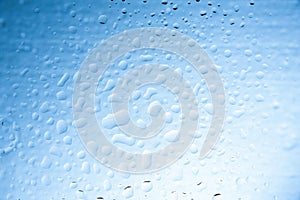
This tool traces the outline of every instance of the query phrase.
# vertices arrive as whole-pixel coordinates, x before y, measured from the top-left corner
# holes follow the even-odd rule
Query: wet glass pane
[[[103,199],[110,200],[134,199],[198,200],[217,199],[300,200],[300,88],[300,22],[300,1],[294,0],[279,1],[275,0],[261,1],[257,0],[221,1],[191,0],[187,1],[171,0],[130,0],[68,1],[0,0],[0,7],[0,182],[0,199],[16,200],[47,199]]]

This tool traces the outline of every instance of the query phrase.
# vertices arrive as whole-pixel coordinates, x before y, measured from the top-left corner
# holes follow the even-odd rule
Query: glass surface
[[[22,200],[41,199],[117,199],[164,199],[168,200],[177,199],[215,199],[300,200],[300,195],[300,56],[300,1],[295,0],[239,1],[192,0],[188,1],[154,0],[130,0],[68,1],[0,0],[0,7],[0,175],[0,199],[18,199]],[[115,147],[127,151],[141,154],[163,150],[183,138],[187,148],[173,150],[177,156],[165,156],[166,160],[150,160],[159,167],[136,174],[133,169],[143,163],[125,163],[127,171],[117,165],[119,157],[112,155],[105,157],[117,166],[112,166],[99,161],[93,154],[94,143],[84,144],[84,139],[76,113],[76,92],[86,86],[78,86],[78,80],[91,77],[81,71],[90,56],[100,62],[102,57],[95,57],[96,48],[111,62],[88,66],[90,71],[102,69],[104,73],[94,82],[95,94],[87,94],[83,100],[94,102],[94,108],[79,112],[94,114],[103,135]],[[159,70],[159,64],[167,65],[169,70],[154,74],[158,81],[142,85],[128,94],[128,99],[120,99],[127,108],[129,119],[120,114],[119,123],[112,106],[113,93],[122,79],[132,71],[148,64]],[[225,94],[225,110],[223,130],[216,142],[212,141],[212,148],[204,158],[199,157],[207,140],[213,119],[220,116],[213,94],[214,88]],[[163,109],[162,128],[153,127],[159,133],[150,138],[135,138],[122,129],[122,120],[131,120],[132,125],[126,130],[142,130],[150,133],[148,128],[154,120],[155,112]],[[185,110],[192,115],[196,111],[197,127],[192,138],[177,136],[185,117]],[[103,48],[101,41],[111,41],[116,44],[129,39],[132,35],[120,39],[115,36],[134,30],[138,40]],[[147,48],[137,48],[152,37],[142,31],[149,27],[168,30],[152,34],[156,41]],[[131,45],[135,48],[110,61],[108,54]],[[194,95],[195,108],[181,102],[185,96]],[[170,89],[159,82],[160,74],[171,80]],[[174,29],[180,37],[175,40],[164,35]],[[195,66],[191,60],[200,53],[201,66]],[[149,81],[146,76],[137,78],[127,77],[134,82]],[[171,89],[172,84],[178,83],[181,96]],[[206,77],[206,70],[215,75],[213,80]],[[193,131],[192,121],[183,134]],[[183,47],[176,50],[170,45],[179,43]],[[202,48],[197,53],[190,51],[197,45]],[[163,48],[164,42],[170,42],[167,50]],[[222,124],[222,118],[212,128]],[[95,130],[87,125],[84,130]],[[131,133],[139,136],[143,131]],[[192,40],[181,41],[186,37]],[[222,84],[220,89],[218,76]],[[101,149],[105,154],[108,149]],[[191,89],[185,88],[186,83]]]

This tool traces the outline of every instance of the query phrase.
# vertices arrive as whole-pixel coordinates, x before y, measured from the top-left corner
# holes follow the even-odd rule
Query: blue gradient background
[[[167,6],[158,1],[117,1],[103,0],[95,2],[89,1],[58,1],[0,0],[0,116],[2,128],[0,134],[0,150],[12,147],[10,152],[0,152],[0,199],[95,199],[100,196],[106,199],[220,199],[295,200],[300,199],[300,88],[300,22],[300,2],[295,0],[280,1],[276,0],[256,1],[251,6],[249,1],[189,1],[168,1]],[[75,74],[89,51],[102,40],[128,29],[149,26],[174,28],[198,41],[218,66],[225,86],[227,111],[224,131],[215,151],[207,158],[201,161],[197,158],[201,143],[196,141],[191,150],[173,165],[156,173],[141,175],[133,175],[116,172],[104,167],[86,152],[72,124],[72,94]],[[104,24],[100,24],[98,19],[99,15],[106,15],[108,21]],[[60,120],[64,120],[65,127],[61,129],[57,127]],[[64,74],[67,78],[65,82],[59,82]],[[132,186],[130,190],[123,190],[128,186]],[[148,185],[143,181],[152,181]],[[201,16],[201,12],[207,15]]]

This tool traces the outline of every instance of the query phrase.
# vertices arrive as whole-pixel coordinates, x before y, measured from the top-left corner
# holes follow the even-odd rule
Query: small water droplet
[[[107,191],[111,190],[112,186],[110,181],[108,180],[104,180],[103,185],[104,190]]]
[[[59,134],[65,133],[68,129],[68,126],[66,122],[64,121],[66,120],[59,120],[56,124],[56,129]]]
[[[151,181],[144,181],[141,186],[141,187],[144,192],[150,192],[152,190],[153,186]]]
[[[62,157],[62,153],[60,148],[58,146],[52,145],[54,146],[51,146],[49,151],[50,153],[51,154],[58,157]]]
[[[264,77],[264,73],[262,71],[258,71],[256,74],[256,78],[259,79],[263,79]]]
[[[128,187],[125,187],[122,193],[122,194],[125,198],[129,198],[133,197],[134,193],[133,188],[130,186],[126,186]]]
[[[81,168],[81,172],[88,174],[89,174],[91,170],[90,169],[90,164],[87,162],[83,162]]]
[[[164,136],[164,140],[165,139],[169,142],[176,142],[179,138],[178,130],[170,130],[172,131],[168,131]]]
[[[105,15],[100,15],[98,18],[98,22],[101,24],[106,24],[108,20],[107,16]]]
[[[228,50],[228,49],[224,51],[224,56],[228,58],[232,56],[232,54],[231,50]]]
[[[260,94],[257,94],[255,97],[257,102],[261,102],[264,101],[264,96]]]
[[[42,184],[46,186],[49,186],[51,184],[51,180],[49,176],[47,175],[43,175],[41,179]]]
[[[48,156],[44,156],[40,164],[42,168],[49,169],[51,167],[52,163],[52,162]]]
[[[66,136],[63,138],[63,142],[68,145],[71,145],[72,143],[72,137],[68,136]]]

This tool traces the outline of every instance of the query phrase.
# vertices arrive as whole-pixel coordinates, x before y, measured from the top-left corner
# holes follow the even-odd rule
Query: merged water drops
[[[21,134],[21,130],[19,126],[18,127],[17,122],[13,121],[11,118],[3,116],[0,115],[0,124],[1,128],[0,143],[0,157],[5,156],[5,154],[7,154],[15,150],[16,150],[17,146],[20,141]]]

